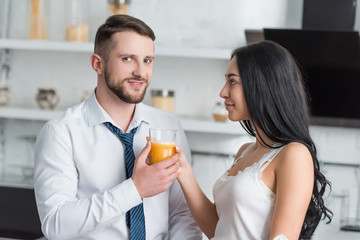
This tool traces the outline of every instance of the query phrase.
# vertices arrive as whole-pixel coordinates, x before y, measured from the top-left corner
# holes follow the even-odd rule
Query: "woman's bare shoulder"
[[[304,144],[297,142],[292,142],[288,144],[287,144],[282,151],[281,151],[284,156],[291,157],[296,157],[294,158],[301,157],[310,157],[311,159],[311,154],[309,150]]]
[[[301,172],[302,170],[306,171],[311,170],[312,173],[313,169],[313,159],[311,154],[309,150],[304,144],[296,142],[293,142],[286,145],[277,156],[278,160],[278,170],[283,171],[287,171],[291,170],[299,172],[300,171]]]

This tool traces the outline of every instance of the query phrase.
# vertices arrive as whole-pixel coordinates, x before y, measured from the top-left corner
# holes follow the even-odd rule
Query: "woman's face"
[[[249,116],[244,95],[243,91],[242,82],[237,65],[237,61],[235,55],[231,60],[228,67],[225,77],[226,77],[226,81],[224,86],[220,93],[220,97],[224,98],[227,111],[228,111],[228,116],[230,120],[235,121],[249,120]]]

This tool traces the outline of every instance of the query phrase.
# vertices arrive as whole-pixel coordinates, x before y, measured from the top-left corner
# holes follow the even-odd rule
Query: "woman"
[[[230,169],[221,176],[215,184],[213,190],[215,203],[211,202],[204,194],[197,183],[190,166],[179,148],[180,158],[180,167],[178,178],[194,217],[200,227],[210,239],[310,239],[322,218],[328,218],[330,223],[333,213],[325,207],[323,197],[325,190],[331,185],[320,171],[319,162],[316,156],[316,149],[309,133],[309,116],[306,97],[300,72],[294,60],[288,51],[276,43],[269,41],[263,41],[248,46],[239,48],[234,51],[225,76],[227,81],[220,94],[225,101],[229,119],[233,121],[239,121],[248,133],[256,138],[255,142],[241,146]]]

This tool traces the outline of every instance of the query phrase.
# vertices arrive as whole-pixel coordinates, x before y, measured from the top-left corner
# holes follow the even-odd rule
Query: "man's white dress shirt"
[[[126,180],[124,153],[123,145],[118,137],[107,128],[103,123],[108,121],[119,128],[106,112],[101,107],[93,94],[89,99],[69,109],[61,116],[46,123],[39,133],[36,144],[35,157],[35,192],[37,204],[44,234],[49,240],[84,239],[110,240],[117,239],[129,239],[129,230],[126,225],[125,213],[133,207],[143,202],[146,228],[146,240],[164,239],[169,230],[170,239],[182,240],[186,239],[197,240],[202,238],[201,232],[196,225],[187,205],[181,189],[176,179],[168,190],[153,197],[141,199],[131,178]],[[146,144],[149,128],[159,128],[178,129],[177,144],[181,146],[188,159],[190,159],[189,147],[183,130],[176,116],[140,103],[136,105],[136,110],[127,132],[138,126],[134,139],[133,147],[136,158],[140,153]]]

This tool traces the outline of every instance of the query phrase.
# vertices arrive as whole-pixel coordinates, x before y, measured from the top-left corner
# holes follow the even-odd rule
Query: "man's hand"
[[[179,167],[179,154],[175,154],[175,155],[171,157],[153,165],[147,165],[146,160],[151,148],[151,144],[148,140],[147,146],[143,149],[141,153],[135,161],[133,173],[132,178],[135,185],[141,197],[142,198],[155,196],[156,195],[167,190],[171,185],[173,181],[177,176]]]

